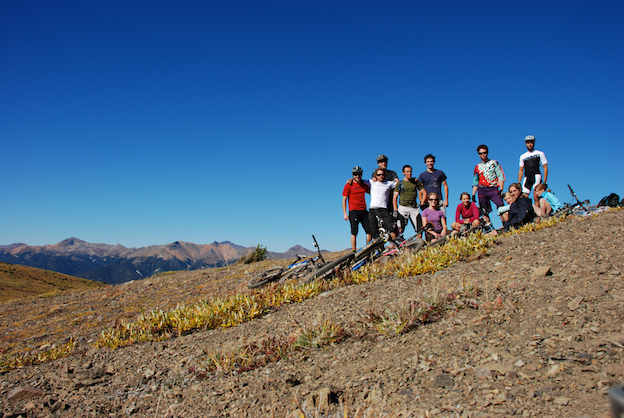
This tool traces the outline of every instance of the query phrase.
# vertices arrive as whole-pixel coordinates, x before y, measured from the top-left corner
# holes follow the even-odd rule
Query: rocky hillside
[[[244,291],[250,272],[244,266],[158,277],[101,290],[94,290],[0,305],[2,322],[2,352],[9,354],[48,344],[62,344],[72,337],[78,342],[77,349],[68,357],[4,372],[0,377],[0,400],[5,416],[122,416],[155,417],[228,416],[232,417],[297,416],[294,411],[313,411],[324,417],[344,406],[350,416],[393,416],[487,417],[496,416],[609,417],[607,388],[624,380],[624,210],[583,218],[570,219],[549,228],[498,239],[486,255],[477,254],[436,273],[401,278],[390,275],[362,284],[337,288],[313,298],[283,306],[261,317],[234,327],[194,333],[161,341],[137,344],[115,350],[91,346],[104,326],[113,326],[119,318],[133,319],[142,310],[169,308],[215,294],[226,295]],[[231,372],[227,359],[242,348],[264,347],[254,363]],[[431,313],[423,323],[417,321],[402,330],[396,320],[416,308]],[[309,344],[296,351],[284,350],[280,343],[305,336]],[[325,345],[318,334],[331,328],[334,332]],[[276,262],[263,262],[248,269],[267,267]]]

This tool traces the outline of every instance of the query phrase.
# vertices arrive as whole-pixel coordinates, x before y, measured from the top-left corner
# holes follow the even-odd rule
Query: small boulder
[[[46,394],[42,390],[31,388],[16,387],[10,391],[7,395],[7,401],[15,401],[29,399],[44,396]]]
[[[540,266],[542,267],[538,267],[533,270],[533,276],[536,277],[545,277],[551,275],[552,275],[551,268],[550,266]]]

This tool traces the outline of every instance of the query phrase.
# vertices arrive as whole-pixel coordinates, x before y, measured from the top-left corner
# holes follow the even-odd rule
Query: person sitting
[[[455,222],[453,222],[451,226],[454,231],[461,232],[462,228],[476,227],[480,224],[479,217],[479,210],[475,203],[471,202],[471,197],[469,193],[463,192],[460,196],[461,203],[457,206],[456,211]]]
[[[501,219],[501,222],[505,223],[508,219],[509,214],[508,213],[510,209],[511,204],[514,200],[510,192],[505,192],[504,197],[504,199],[507,204],[507,205],[499,207],[498,210],[498,214]]]
[[[514,183],[509,186],[509,191],[513,200],[510,206],[510,209],[508,213],[508,220],[503,223],[503,227],[498,231],[502,232],[506,232],[509,230],[533,221],[535,214],[531,201],[526,197],[522,195],[522,186],[518,183]],[[490,233],[492,235],[496,235],[499,233],[495,230]]]
[[[428,205],[429,205],[421,214],[424,226],[429,222],[433,223],[434,229],[426,232],[425,238],[429,242],[435,239],[445,236],[447,232],[446,218],[444,213],[439,206],[439,196],[435,193],[429,193],[427,197]]]
[[[534,199],[535,203],[533,206],[536,216],[545,216],[550,214],[556,211],[562,207],[560,202],[551,191],[547,190],[546,184],[541,183],[536,185],[534,189]]]

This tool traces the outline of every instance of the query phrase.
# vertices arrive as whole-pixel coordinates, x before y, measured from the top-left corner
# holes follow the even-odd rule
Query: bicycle
[[[568,183],[568,187],[572,196],[575,200],[577,201],[571,204],[569,203],[564,204],[561,208],[554,212],[549,215],[552,216],[562,216],[572,214],[577,210],[579,206],[586,212],[590,211],[584,206],[587,205],[591,202],[587,199],[581,202],[578,198],[576,194]]]
[[[281,285],[290,279],[297,279],[303,277],[316,270],[322,267],[326,264],[314,235],[312,235],[315,247],[317,250],[318,255],[312,258],[305,255],[298,255],[295,262],[286,267],[274,267],[256,274],[247,284],[248,288],[257,288],[276,281]]]
[[[423,248],[425,243],[420,237],[424,231],[431,230],[434,228],[433,224],[428,223],[416,232],[416,234],[408,240],[402,240],[392,239],[388,231],[384,228],[380,218],[377,217],[379,236],[373,240],[354,254],[347,254],[327,264],[304,279],[304,283],[309,283],[314,280],[333,277],[338,275],[342,271],[355,271],[367,264],[373,262],[382,262],[391,258],[402,252],[407,251],[416,252]],[[386,242],[392,242],[394,247],[384,250]]]
[[[387,242],[392,240],[390,233],[383,227],[383,223],[380,217],[376,216],[379,234],[378,236],[357,252],[344,255],[333,261],[328,263],[317,270],[311,273],[303,279],[303,283],[308,284],[315,280],[334,276],[347,267],[355,259],[359,260],[375,254],[376,255],[382,252],[381,250]]]

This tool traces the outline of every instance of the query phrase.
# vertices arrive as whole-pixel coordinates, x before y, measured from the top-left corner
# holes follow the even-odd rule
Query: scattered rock
[[[480,378],[486,378],[490,379],[493,377],[492,374],[491,370],[487,369],[483,367],[477,367],[475,370],[475,377]]]
[[[467,258],[466,261],[470,263],[471,262],[477,261],[482,259],[485,257],[485,253],[481,251],[476,251]]]
[[[571,311],[575,311],[580,305],[584,298],[583,296],[578,296],[576,297],[568,303],[568,307]]]
[[[7,395],[7,400],[11,401],[15,401],[28,399],[40,397],[45,396],[45,392],[41,390],[32,388],[16,387],[10,391]]]
[[[435,386],[440,387],[449,388],[453,387],[454,383],[454,379],[451,375],[446,373],[442,373],[435,378]]]
[[[542,267],[538,267],[533,270],[533,276],[536,277],[545,277],[549,275],[552,275],[551,268],[550,266],[540,266]]]

